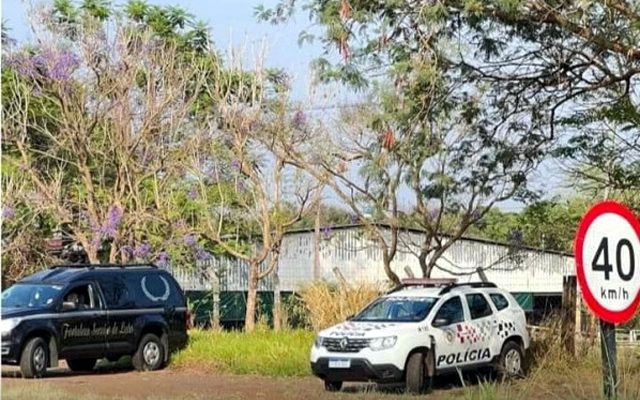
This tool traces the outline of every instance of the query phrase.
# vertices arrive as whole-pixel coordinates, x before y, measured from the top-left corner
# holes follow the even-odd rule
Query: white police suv
[[[325,388],[330,391],[340,390],[344,381],[405,382],[408,392],[419,393],[429,388],[434,376],[462,370],[491,366],[503,377],[521,376],[524,372],[524,355],[530,344],[524,312],[512,295],[489,282],[461,283],[448,279],[412,279],[403,281],[402,285],[372,302],[359,313],[347,321],[320,332],[312,348],[310,359],[313,373],[324,380]]]

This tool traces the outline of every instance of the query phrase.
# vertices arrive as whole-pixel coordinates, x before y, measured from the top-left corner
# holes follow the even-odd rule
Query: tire
[[[409,394],[421,394],[426,391],[425,366],[425,361],[423,353],[414,353],[409,356],[406,366],[405,377],[406,389]]]
[[[344,382],[338,381],[324,381],[324,386],[326,391],[331,392],[337,392],[341,390],[343,383]]]
[[[67,359],[66,361],[69,368],[70,369],[75,372],[88,372],[93,370],[96,364],[97,359]]]
[[[44,376],[49,362],[48,346],[45,340],[39,336],[28,340],[22,351],[20,359],[20,370],[23,378],[31,379],[32,378],[40,378]]]
[[[142,337],[137,350],[132,357],[132,363],[135,369],[141,371],[151,371],[160,369],[164,366],[165,349],[159,337],[153,334],[147,334]]]
[[[499,380],[505,380],[523,377],[525,372],[525,361],[522,348],[519,344],[513,341],[509,341],[504,344],[496,367],[496,371]]]

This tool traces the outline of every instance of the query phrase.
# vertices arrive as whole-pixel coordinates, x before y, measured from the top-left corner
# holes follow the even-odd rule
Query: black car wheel
[[[159,338],[153,334],[147,334],[143,336],[136,352],[132,358],[132,364],[137,370],[144,371],[150,371],[159,369],[164,365],[165,351],[164,346]]]
[[[72,371],[77,372],[85,372],[92,371],[96,364],[97,359],[67,359],[66,361],[68,366]]]
[[[324,381],[324,386],[326,391],[332,392],[336,392],[341,390],[343,383],[344,382],[338,381]]]
[[[47,343],[40,337],[36,337],[28,340],[22,351],[20,361],[20,369],[23,378],[41,378],[46,372],[49,360]]]

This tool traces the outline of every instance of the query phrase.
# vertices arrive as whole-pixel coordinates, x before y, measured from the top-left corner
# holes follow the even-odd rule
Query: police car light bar
[[[400,280],[402,285],[409,286],[427,286],[431,287],[451,285],[457,283],[457,279],[453,278],[408,278]]]

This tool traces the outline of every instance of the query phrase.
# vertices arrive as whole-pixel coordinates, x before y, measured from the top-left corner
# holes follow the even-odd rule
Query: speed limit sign
[[[640,302],[640,222],[628,208],[616,202],[606,201],[595,205],[585,214],[578,228],[575,244],[575,255],[578,281],[585,301],[591,310],[600,318],[610,323],[618,324],[623,323],[632,318]]]

